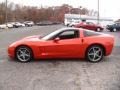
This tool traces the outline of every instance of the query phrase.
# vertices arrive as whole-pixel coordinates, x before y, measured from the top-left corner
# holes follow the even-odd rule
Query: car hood
[[[44,40],[40,39],[44,37],[44,35],[35,35],[33,36],[29,36],[22,39],[19,41],[46,41]]]
[[[24,42],[29,41],[27,42],[31,41],[29,42],[34,41],[41,41],[41,38],[44,36],[40,35],[33,35],[35,36],[30,36],[23,38],[17,41],[20,42]]]
[[[38,38],[42,38],[42,35],[35,35],[33,36],[29,36],[22,39],[27,39]]]
[[[15,47],[19,45],[27,45],[29,41],[29,43],[30,43],[38,41],[42,41],[43,40],[39,39],[43,37],[40,35],[36,35],[32,36],[29,36],[21,39],[17,41],[12,43],[9,47]]]

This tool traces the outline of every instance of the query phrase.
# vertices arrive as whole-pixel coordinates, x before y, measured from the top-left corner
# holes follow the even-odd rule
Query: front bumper
[[[14,59],[15,58],[15,54],[14,51],[15,53],[15,48],[13,47],[9,47],[8,50],[8,55],[9,57]]]

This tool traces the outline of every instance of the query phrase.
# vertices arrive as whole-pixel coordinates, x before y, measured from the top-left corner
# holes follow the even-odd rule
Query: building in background
[[[98,21],[97,16],[90,16],[86,15],[74,14],[65,14],[64,19],[64,24],[67,25],[68,25],[72,22],[79,21],[83,22],[81,21],[92,22],[96,24],[98,23],[97,19]],[[115,22],[113,20],[113,19],[106,17],[100,17],[99,21],[100,25],[105,26],[108,24]]]

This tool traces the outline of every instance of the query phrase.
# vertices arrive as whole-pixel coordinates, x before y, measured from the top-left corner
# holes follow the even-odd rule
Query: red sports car
[[[97,32],[102,31],[103,31],[103,27],[99,25],[95,24],[91,22],[84,22],[77,24],[73,27],[79,28],[90,29],[88,30],[99,31]]]
[[[43,59],[60,58],[85,58],[90,61],[93,62],[98,62],[102,60],[103,56],[106,56],[111,54],[114,43],[114,37],[110,35],[92,31],[88,30],[81,29],[77,28],[64,28],[55,31],[47,35],[42,37],[38,36],[32,36],[24,38],[16,42],[15,42],[9,46],[8,51],[8,55],[12,58],[14,58],[19,61],[23,62],[27,62],[33,59],[37,60],[39,59]]]

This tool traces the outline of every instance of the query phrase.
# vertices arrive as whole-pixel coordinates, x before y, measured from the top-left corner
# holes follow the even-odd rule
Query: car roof
[[[66,27],[68,28],[63,28],[59,30],[63,31],[61,30],[65,31],[63,30],[69,30],[67,29],[71,30],[75,30],[84,31],[96,33],[103,34],[100,32],[96,32],[88,29],[78,28],[70,27]]]
[[[67,29],[72,30],[84,30],[81,28],[77,28],[71,27],[67,27],[65,28],[61,28],[61,30],[69,30]]]
[[[61,28],[61,30],[69,30],[67,29],[72,30],[74,30],[85,31],[96,32],[91,30],[81,28],[77,28],[71,27],[67,27],[65,28]]]

